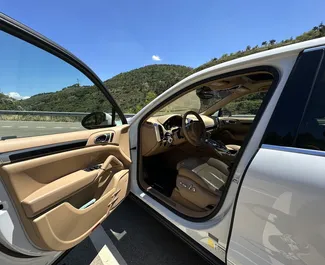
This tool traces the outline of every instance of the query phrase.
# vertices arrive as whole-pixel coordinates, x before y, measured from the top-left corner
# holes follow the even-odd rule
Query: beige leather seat
[[[176,181],[176,187],[173,192],[172,198],[183,205],[193,210],[206,210],[218,204],[222,193],[220,189],[223,187],[229,175],[228,166],[221,161],[213,158],[189,158],[182,161],[177,164],[178,175]]]

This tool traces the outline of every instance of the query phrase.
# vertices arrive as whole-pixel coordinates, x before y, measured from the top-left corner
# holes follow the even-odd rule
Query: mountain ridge
[[[157,64],[149,65],[121,73],[103,82],[113,96],[124,112],[135,113],[140,110],[153,99],[184,78],[203,69],[231,60],[264,51],[292,44],[325,36],[325,26],[321,23],[310,30],[294,38],[291,38],[277,42],[276,40],[272,39],[268,41],[264,41],[259,45],[253,46],[247,45],[246,49],[232,53],[224,54],[218,58],[214,58],[198,67],[194,68],[181,65],[163,64]],[[85,112],[90,111],[96,111],[110,110],[110,104],[104,97],[99,90],[91,86],[80,86],[76,83],[55,92],[41,93],[24,100],[15,100],[1,93],[0,94],[0,109],[5,110],[9,109],[18,110],[53,111],[81,111]]]

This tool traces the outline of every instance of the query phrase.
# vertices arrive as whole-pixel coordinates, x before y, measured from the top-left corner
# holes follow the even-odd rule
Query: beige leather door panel
[[[246,136],[249,131],[251,124],[253,123],[254,117],[220,117],[220,123],[221,125],[219,130],[213,134],[213,138],[216,139],[223,141],[226,144],[231,144],[242,145],[243,142]]]
[[[127,195],[128,189],[130,159],[128,125],[111,128],[55,135],[8,140],[1,142],[1,159],[0,176],[13,201],[27,234],[33,243],[42,250],[66,250],[76,245],[89,235],[93,229],[105,219]],[[103,135],[108,135],[106,142],[99,141]]]

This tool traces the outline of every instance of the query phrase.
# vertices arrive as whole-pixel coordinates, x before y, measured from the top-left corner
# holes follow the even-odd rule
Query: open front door
[[[106,218],[127,195],[129,172],[128,168],[130,164],[128,126],[124,125],[105,130],[97,130],[18,139],[1,142],[1,159],[8,162],[2,165],[0,169],[1,179],[12,200],[27,234],[34,244],[38,247],[45,250],[66,250],[76,245],[89,235],[92,230]],[[96,139],[103,135],[110,135],[111,139],[107,144],[97,143]]]
[[[129,126],[122,124],[127,122],[118,106],[95,74],[81,62],[66,51],[42,36],[8,18],[0,15],[0,86],[3,92],[0,96],[0,132],[0,246],[6,248],[8,253],[17,252],[30,256],[45,255],[49,251],[64,251],[76,245],[84,239],[118,206],[128,193],[130,157],[129,138]],[[82,116],[95,111],[95,116],[87,115],[86,128],[99,128],[87,130],[81,126]],[[10,92],[14,92],[27,97],[14,98]],[[98,118],[103,116],[105,120],[98,123]],[[97,116],[99,112],[107,114]]]

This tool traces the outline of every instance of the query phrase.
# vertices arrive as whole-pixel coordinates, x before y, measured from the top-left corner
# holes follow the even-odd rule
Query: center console
[[[221,160],[230,165],[233,161],[235,158],[238,151],[228,149],[224,143],[222,141],[218,140],[213,140],[209,138],[204,141],[212,148],[216,151],[214,152],[219,156]]]

